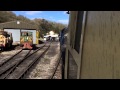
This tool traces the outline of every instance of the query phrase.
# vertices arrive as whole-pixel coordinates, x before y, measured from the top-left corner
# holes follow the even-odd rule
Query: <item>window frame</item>
[[[76,25],[74,36],[74,47],[73,47],[75,51],[79,54],[80,52],[80,48],[81,44],[80,46],[81,41],[82,31],[83,25],[84,11],[78,11],[77,14],[76,24],[75,27]],[[78,20],[81,19],[80,13],[81,15],[82,13],[82,21]],[[77,33],[79,36],[79,38],[77,40]],[[77,44],[79,44],[79,46],[77,48]],[[80,34],[78,34],[78,29],[79,31]],[[78,40],[78,42],[76,41]],[[78,48],[78,50],[76,49]],[[80,24],[82,25],[79,25]],[[80,27],[79,28],[79,26],[80,26]],[[82,30],[79,30],[80,29]]]

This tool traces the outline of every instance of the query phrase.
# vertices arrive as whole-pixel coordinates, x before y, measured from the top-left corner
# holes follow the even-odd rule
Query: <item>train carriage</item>
[[[120,11],[70,11],[70,13],[68,29],[69,30],[68,35],[69,37],[67,43],[65,65],[65,79],[120,79]]]

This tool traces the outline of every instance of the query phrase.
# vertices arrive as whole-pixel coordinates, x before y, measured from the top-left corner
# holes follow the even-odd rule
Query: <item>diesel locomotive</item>
[[[23,49],[33,49],[33,34],[34,33],[30,32],[26,31],[28,32],[21,32],[20,41],[20,47],[21,45]]]
[[[13,40],[12,33],[9,33],[5,31],[1,30],[0,31],[0,50],[2,50],[2,51],[12,47]]]

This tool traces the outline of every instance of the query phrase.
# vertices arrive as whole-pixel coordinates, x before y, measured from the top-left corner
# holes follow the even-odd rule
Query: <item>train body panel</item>
[[[120,26],[120,11],[71,11],[70,14],[68,29],[69,29],[69,36],[70,36],[67,44],[66,53],[65,73],[65,78],[68,79],[120,79],[120,35],[120,30],[119,32]]]

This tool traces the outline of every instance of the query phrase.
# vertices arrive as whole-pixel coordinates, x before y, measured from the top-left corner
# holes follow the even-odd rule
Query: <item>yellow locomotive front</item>
[[[33,47],[32,48],[33,44],[33,37],[32,32],[21,32],[20,44],[23,46],[23,49],[32,49]]]
[[[12,38],[12,34],[8,34],[8,32],[4,31],[0,31],[0,50],[6,49],[12,46],[13,39]]]
[[[1,48],[5,47],[6,39],[4,35],[0,35],[0,48]]]

